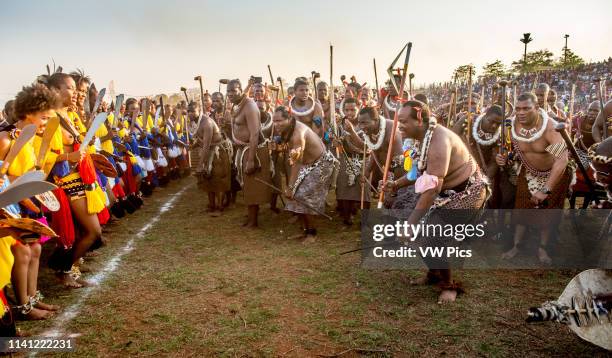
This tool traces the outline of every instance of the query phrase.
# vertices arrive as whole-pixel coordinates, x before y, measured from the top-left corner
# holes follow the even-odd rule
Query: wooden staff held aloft
[[[200,91],[201,95],[201,114],[203,115],[205,110],[204,105],[204,92],[203,87],[202,76],[200,75],[194,77],[194,80],[199,82]]]
[[[189,98],[187,93],[187,89],[185,87],[181,87],[180,89],[184,94],[186,101],[186,105],[190,104],[189,103]]]
[[[518,83],[515,79],[513,82],[512,80],[513,92],[512,96],[513,98],[513,108],[516,108],[517,97],[518,93]]]
[[[274,78],[272,74],[271,67],[270,65],[267,65],[268,70],[271,82],[269,82],[273,85],[275,83]]]
[[[414,73],[410,73],[409,76],[409,96],[412,97],[413,95],[413,85],[412,81],[415,76]]]
[[[316,79],[320,77],[320,73],[319,73],[315,71],[311,71],[311,76],[313,83],[313,89],[314,93],[313,94],[313,99],[316,100],[318,99],[318,95],[316,85]]]
[[[501,91],[501,97],[502,95],[501,101],[502,117],[500,138],[500,142],[499,153],[503,155],[507,154],[509,150],[506,142],[508,141],[508,133],[509,135],[508,129],[511,124],[511,120],[506,118],[506,87],[508,84],[508,82],[502,79],[499,83],[499,87]]]
[[[468,91],[467,116],[466,120],[467,126],[467,141],[468,145],[469,145],[471,141],[472,123],[472,111],[471,113],[472,103],[473,90],[472,81],[472,65],[468,66]]]
[[[381,97],[379,87],[377,72],[377,70],[376,61],[374,57],[373,61],[374,73],[375,79],[376,93],[376,97],[379,108],[380,107],[382,103],[381,102]]]
[[[280,91],[281,101],[283,104],[285,99],[285,94],[283,82],[281,77],[277,77],[277,81],[279,82]]]
[[[575,95],[576,85],[572,83],[571,89],[569,103],[568,121],[567,122],[569,127],[568,127],[570,135],[571,137],[572,129],[572,118],[574,114],[574,107]]]
[[[394,141],[398,123],[398,116],[400,109],[398,108],[394,113],[393,127],[392,128],[391,135],[389,138],[389,142],[387,150],[387,154],[383,174],[383,188],[386,184],[388,175],[390,168]],[[412,44],[410,41],[405,47],[406,53],[401,81],[399,88],[399,98],[398,103],[401,105],[404,95],[404,88],[408,71],[408,66],[411,50]],[[384,191],[381,191],[379,196],[378,207],[379,209],[382,208],[384,200]],[[384,133],[380,133],[380,135],[384,136]],[[390,80],[394,81],[393,76]],[[382,117],[380,120],[384,120]]]
[[[333,45],[330,44],[330,84],[331,92],[329,100],[330,122],[335,138],[339,138],[339,129],[336,120],[336,112],[335,93],[333,83]],[[340,148],[336,146],[336,150],[337,158],[340,158]]]

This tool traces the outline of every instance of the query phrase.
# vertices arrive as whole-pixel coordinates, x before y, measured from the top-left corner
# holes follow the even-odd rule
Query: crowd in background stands
[[[549,84],[557,93],[559,99],[568,107],[572,84],[576,85],[574,104],[574,112],[585,111],[589,103],[596,100],[597,87],[595,80],[599,78],[605,81],[605,98],[609,98],[612,91],[612,57],[604,61],[582,65],[573,69],[555,69],[523,74],[505,79],[518,82],[517,93],[530,92],[535,82]],[[423,88],[417,89],[414,93],[423,92],[427,94],[430,104],[435,108],[445,103],[450,103],[453,82],[431,84]],[[481,92],[483,86],[485,86],[485,105],[490,101],[493,84],[498,82],[501,78],[481,78],[474,80],[473,91],[477,93]],[[467,82],[459,81],[458,89],[459,95],[464,97],[468,94]]]

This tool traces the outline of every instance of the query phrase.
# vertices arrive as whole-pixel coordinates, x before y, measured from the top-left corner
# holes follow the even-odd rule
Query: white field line
[[[192,185],[185,187],[178,192],[171,195],[171,198],[164,203],[159,210],[156,216],[152,218],[140,229],[136,235],[129,239],[127,243],[107,262],[103,269],[88,280],[93,285],[79,289],[82,294],[75,303],[68,307],[59,315],[53,319],[55,322],[54,326],[38,336],[42,337],[61,337],[65,336],[63,329],[67,324],[79,314],[86,299],[94,293],[107,278],[107,277],[117,269],[124,255],[130,253],[134,248],[135,240],[143,237],[148,230],[160,220],[162,214],[170,210],[178,197],[181,196],[186,189]]]

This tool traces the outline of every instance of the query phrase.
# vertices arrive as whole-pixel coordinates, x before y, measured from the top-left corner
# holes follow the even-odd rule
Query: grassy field
[[[436,302],[437,292],[430,287],[409,287],[409,279],[423,274],[418,271],[372,271],[359,268],[359,254],[338,256],[339,252],[359,246],[359,230],[340,230],[339,221],[322,223],[319,242],[308,246],[287,239],[299,230],[288,222],[289,214],[277,215],[263,207],[259,231],[240,228],[247,210],[240,204],[216,219],[202,214],[205,198],[194,186],[191,178],[157,191],[140,212],[111,226],[105,236],[111,241],[89,265],[96,271],[103,267],[147,222],[181,186],[190,185],[168,211],[141,237],[136,238],[133,251],[124,255],[117,269],[85,299],[77,316],[60,327],[64,333],[77,335],[77,352],[83,356],[261,356],[441,356],[605,356],[606,352],[579,339],[563,326],[554,324],[528,325],[524,323],[526,308],[557,297],[575,272],[541,271],[461,271],[457,275],[465,284],[468,294],[460,296],[455,304],[439,306]],[[43,269],[42,288],[49,301],[67,307],[79,300],[82,290],[64,291],[58,287],[48,271]],[[19,327],[39,335],[58,322],[52,321],[19,323]]]

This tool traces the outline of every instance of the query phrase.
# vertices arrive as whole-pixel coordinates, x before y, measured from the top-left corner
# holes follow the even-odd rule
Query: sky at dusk
[[[523,45],[519,40],[524,32],[530,32],[535,40],[528,45],[530,50],[547,49],[560,57],[564,43],[563,34],[569,34],[569,47],[587,61],[598,61],[612,56],[612,23],[605,17],[612,12],[612,0],[555,1],[454,1],[436,0],[426,1],[276,1],[159,1],[155,0],[115,1],[46,1],[2,1],[0,16],[0,104],[13,97],[23,85],[31,83],[53,59],[68,72],[80,67],[94,79],[98,88],[105,87],[114,79],[116,92],[134,96],[177,92],[180,86],[195,87],[194,75],[202,74],[205,88],[216,91],[219,78],[241,78],[244,82],[252,74],[268,80],[267,64],[271,65],[274,77],[280,76],[290,82],[298,76],[309,76],[312,70],[320,72],[323,80],[329,81],[329,43],[334,45],[334,82],[339,85],[340,74],[355,75],[360,82],[374,83],[372,59],[377,58],[379,82],[385,81],[385,70],[402,46],[410,40],[413,44],[410,66],[417,84],[446,81],[458,65],[473,63],[480,70],[485,63],[500,59],[508,65],[522,55]]]

